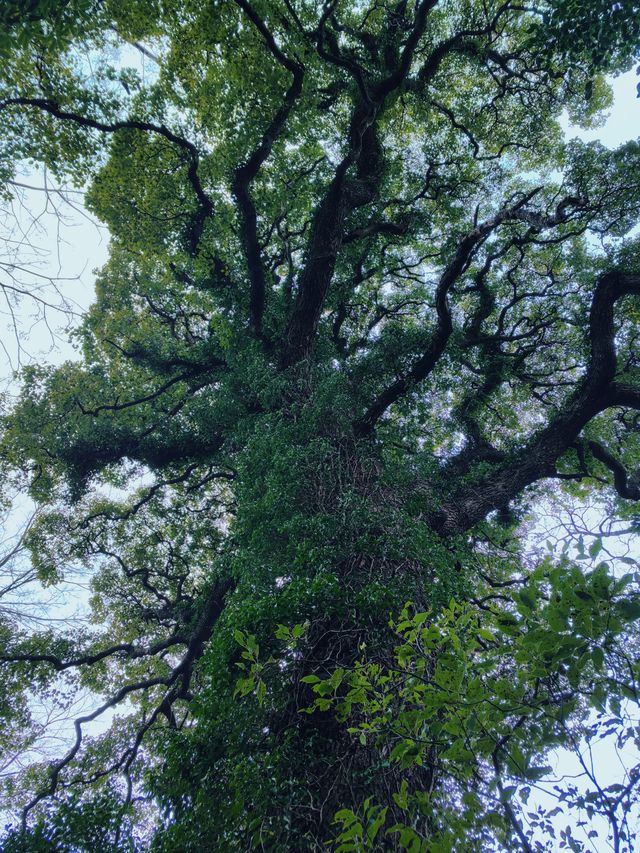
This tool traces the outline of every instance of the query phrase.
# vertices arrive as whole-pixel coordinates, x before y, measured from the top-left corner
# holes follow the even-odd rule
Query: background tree
[[[517,532],[535,498],[557,488],[615,496],[616,516],[637,528],[640,385],[638,355],[640,260],[632,232],[640,212],[640,146],[632,141],[617,151],[563,140],[558,117],[593,124],[611,99],[603,73],[630,69],[640,47],[638,4],[423,0],[387,3],[167,0],[41,2],[4,6],[0,155],[6,177],[21,158],[43,162],[55,176],[89,187],[85,203],[111,231],[110,259],[98,276],[96,299],[75,336],[81,357],[54,369],[32,366],[23,371],[22,395],[3,418],[2,461],[7,477],[26,476],[39,511],[26,540],[42,583],[61,584],[69,567],[83,567],[91,580],[91,625],[64,633],[16,628],[4,633],[1,660],[13,694],[88,692],[98,697],[92,710],[76,718],[69,749],[49,763],[35,763],[6,790],[23,819],[4,841],[6,850],[267,850],[370,849],[449,850],[536,849],[512,795],[519,785],[535,782],[546,750],[586,733],[588,702],[624,729],[623,699],[637,703],[638,576],[616,579],[605,563],[591,575],[575,568],[572,551],[544,560]],[[631,849],[624,813],[629,812],[639,773],[615,791],[596,790],[596,805],[567,790],[559,797],[606,815],[616,850]],[[115,720],[103,734],[88,737],[94,720]],[[409,607],[391,632],[387,621],[409,599]]]

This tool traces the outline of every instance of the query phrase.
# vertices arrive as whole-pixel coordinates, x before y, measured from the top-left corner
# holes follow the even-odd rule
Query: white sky
[[[637,97],[636,87],[640,79],[633,70],[611,80],[614,98],[614,103],[607,120],[603,127],[586,131],[572,125],[566,120],[562,123],[567,137],[577,136],[584,141],[594,141],[598,140],[610,148],[614,148],[631,139],[637,138],[640,134],[640,101]]]

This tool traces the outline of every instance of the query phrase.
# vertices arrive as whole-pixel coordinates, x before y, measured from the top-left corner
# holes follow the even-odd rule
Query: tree
[[[55,368],[25,367],[20,398],[3,415],[2,464],[7,477],[22,477],[39,509],[26,538],[40,582],[53,586],[82,566],[92,585],[89,623],[65,633],[14,626],[3,634],[2,664],[14,695],[45,694],[65,707],[70,695],[93,695],[96,704],[75,720],[68,750],[10,780],[8,801],[22,807],[22,821],[5,838],[6,850],[414,850],[544,849],[534,824],[550,839],[551,821],[541,808],[528,829],[522,808],[551,748],[612,731],[630,743],[638,734],[626,720],[638,702],[639,577],[614,560],[581,570],[582,539],[544,557],[522,533],[540,497],[604,495],[632,536],[638,528],[640,255],[632,231],[640,215],[640,145],[631,141],[617,151],[564,139],[557,120],[564,111],[585,126],[596,124],[611,95],[603,75],[629,69],[638,57],[640,20],[636,3],[477,0],[314,4],[303,0],[68,0],[3,11],[2,163],[7,178],[21,158],[41,162],[57,177],[87,188],[86,205],[111,231],[110,258],[98,276],[96,300],[75,335],[79,358]],[[632,849],[628,820],[640,776],[635,768],[618,786],[559,790],[558,801],[608,819],[614,850]],[[584,850],[568,825],[560,846]],[[90,737],[91,723],[106,716],[113,724]],[[604,542],[596,537],[586,547],[595,561]]]

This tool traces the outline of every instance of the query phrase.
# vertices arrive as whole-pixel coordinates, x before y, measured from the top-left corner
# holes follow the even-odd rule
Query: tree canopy
[[[636,0],[374,0],[5,0],[0,11],[0,173],[8,195],[19,163],[43,163],[55,177],[86,189],[85,206],[110,229],[110,257],[97,276],[95,301],[74,334],[78,357],[61,365],[24,367],[19,398],[2,415],[0,466],[6,487],[27,489],[37,511],[22,540],[42,586],[57,587],[79,571],[90,587],[84,625],[33,624],[0,607],[5,807],[21,811],[3,840],[7,851],[365,851],[603,850],[632,851],[640,763],[606,784],[584,757],[584,745],[613,736],[620,747],[638,745],[640,578],[634,557],[609,555],[606,535],[640,531],[640,244],[640,144],[632,140],[617,150],[564,138],[559,118],[596,127],[612,98],[606,75],[627,71],[640,59],[640,10]],[[563,499],[596,504],[607,525],[571,531],[544,553],[531,530],[536,506]],[[569,817],[557,839],[552,808],[527,804],[547,771],[545,757],[557,746],[573,748],[586,785],[559,784],[554,797]],[[64,747],[40,760],[38,700],[73,720]]]

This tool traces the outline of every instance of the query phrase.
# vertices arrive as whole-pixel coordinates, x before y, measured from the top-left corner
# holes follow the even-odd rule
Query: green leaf
[[[536,601],[535,597],[531,591],[525,588],[521,590],[518,594],[518,599],[520,603],[524,605],[527,610],[531,610],[535,609],[536,605]]]
[[[603,548],[603,544],[601,538],[596,538],[589,548],[589,556],[592,558],[596,558]]]
[[[604,653],[600,647],[594,647],[591,653],[592,659],[595,667],[598,672],[602,672],[604,665]]]
[[[504,787],[500,792],[500,800],[503,802],[508,802],[514,795],[517,791],[517,786],[513,785]]]
[[[626,621],[631,622],[640,619],[640,599],[636,598],[632,599],[629,598],[618,601],[616,607]]]

